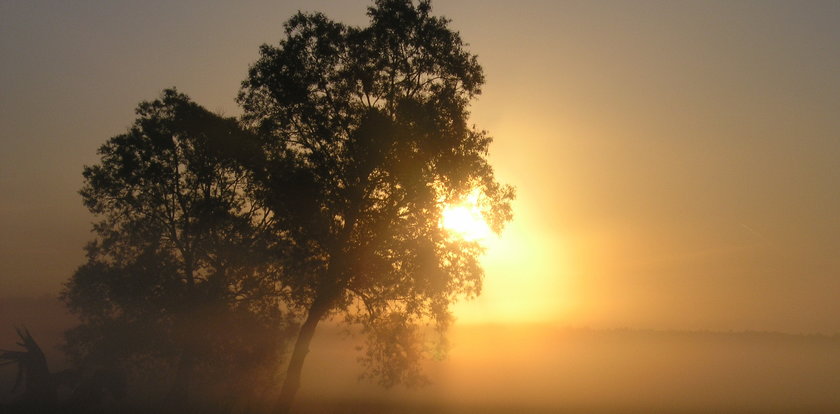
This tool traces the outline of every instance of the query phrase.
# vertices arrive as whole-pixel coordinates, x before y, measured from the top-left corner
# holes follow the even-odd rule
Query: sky
[[[448,17],[484,67],[487,83],[472,109],[471,121],[495,137],[490,157],[500,180],[516,186],[515,217],[500,238],[487,241],[485,292],[477,301],[455,307],[460,323],[551,323],[568,326],[706,330],[755,330],[836,333],[840,327],[840,71],[840,2],[709,1],[701,2],[667,1],[613,2],[448,0],[433,2],[434,13]],[[260,44],[280,41],[283,22],[297,10],[320,11],[346,24],[365,25],[367,1],[81,1],[73,2],[0,0],[0,297],[54,295],[83,259],[93,217],[81,205],[82,167],[96,162],[97,147],[132,124],[136,105],[173,85],[210,110],[239,115],[234,99]]]

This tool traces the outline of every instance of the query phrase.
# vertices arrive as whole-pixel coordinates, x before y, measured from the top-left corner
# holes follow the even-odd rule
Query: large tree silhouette
[[[498,184],[486,157],[491,137],[468,123],[468,107],[484,81],[482,69],[445,18],[431,16],[429,1],[379,0],[367,10],[371,25],[362,29],[335,22],[320,14],[297,14],[285,24],[285,38],[276,46],[262,45],[258,61],[251,68],[238,99],[244,110],[243,121],[263,139],[264,162],[254,166],[256,180],[262,189],[256,196],[274,214],[273,231],[286,247],[279,257],[284,269],[282,277],[289,305],[305,316],[293,349],[276,412],[288,412],[298,389],[303,362],[318,322],[331,315],[340,315],[364,328],[368,341],[363,359],[368,372],[386,386],[399,383],[416,384],[422,380],[416,361],[425,353],[418,326],[429,322],[443,332],[451,318],[448,307],[455,299],[479,294],[483,275],[478,259],[482,247],[449,234],[439,225],[442,208],[478,190],[485,217],[496,232],[511,218],[512,188]]]
[[[165,90],[160,99],[139,104],[136,123],[125,133],[111,138],[99,149],[100,163],[84,168],[85,185],[81,192],[85,205],[100,219],[94,226],[95,240],[86,247],[87,261],[68,281],[62,295],[69,308],[81,318],[81,325],[67,333],[68,349],[76,360],[87,365],[124,363],[150,357],[168,364],[175,372],[171,395],[173,402],[183,400],[197,369],[243,370],[276,354],[280,348],[282,320],[269,252],[273,241],[265,237],[271,217],[255,202],[243,161],[259,154],[256,140],[240,128],[236,119],[214,115],[174,90]]]

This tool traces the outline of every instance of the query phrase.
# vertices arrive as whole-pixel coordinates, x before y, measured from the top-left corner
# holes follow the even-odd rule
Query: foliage
[[[166,90],[158,100],[139,104],[135,125],[100,148],[101,163],[84,169],[85,186],[80,192],[88,209],[100,218],[93,228],[97,238],[86,247],[88,260],[67,283],[62,297],[83,323],[68,333],[68,350],[78,361],[103,365],[153,359],[176,371],[174,388],[186,388],[195,370],[222,372],[231,384],[233,376],[276,356],[292,315],[302,319],[277,409],[287,412],[298,387],[304,359],[318,322],[339,315],[366,334],[366,347],[360,359],[368,376],[387,386],[425,384],[419,362],[430,354],[439,355],[444,346],[427,347],[424,332],[436,332],[441,340],[451,320],[450,303],[480,294],[483,272],[479,262],[482,246],[445,231],[440,224],[443,207],[480,193],[478,202],[490,227],[498,233],[511,217],[512,188],[498,183],[487,158],[491,137],[468,122],[470,104],[484,82],[482,69],[447,19],[431,15],[430,1],[378,0],[367,10],[371,25],[361,28],[340,24],[319,13],[294,15],[285,25],[285,37],[277,46],[263,45],[237,98],[244,111],[241,121],[212,114],[174,90]]]
[[[270,256],[272,243],[265,235],[271,218],[259,204],[254,203],[248,173],[241,165],[256,153],[256,141],[239,127],[237,120],[210,113],[175,90],[165,90],[159,99],[138,105],[136,122],[129,130],[108,140],[99,150],[100,163],[84,168],[85,184],[81,192],[86,207],[100,219],[93,227],[96,239],[86,247],[87,260],[68,281],[62,295],[69,308],[81,318],[81,325],[67,333],[67,349],[78,362],[89,364],[112,364],[156,358],[178,371],[177,378],[186,387],[193,370],[242,371],[276,357],[283,337],[284,315],[280,312]]]
[[[483,274],[478,259],[482,247],[449,234],[439,226],[442,208],[479,189],[486,220],[497,233],[511,217],[512,188],[498,184],[487,159],[490,136],[468,123],[470,101],[479,94],[484,78],[481,67],[445,18],[432,16],[429,1],[379,0],[367,10],[371,25],[362,29],[335,22],[320,13],[295,15],[285,25],[285,38],[276,46],[262,45],[259,59],[250,69],[238,99],[244,110],[243,122],[263,140],[264,162],[252,165],[260,190],[254,194],[273,214],[272,230],[287,248],[277,256],[285,270],[281,276],[290,306],[307,315],[286,381],[296,381],[296,357],[302,361],[311,332],[322,317],[339,314],[368,333],[369,345],[363,360],[370,374],[378,376],[384,385],[423,383],[415,364],[425,352],[416,346],[417,325],[431,322],[443,332],[450,321],[449,305],[456,299],[479,294]]]

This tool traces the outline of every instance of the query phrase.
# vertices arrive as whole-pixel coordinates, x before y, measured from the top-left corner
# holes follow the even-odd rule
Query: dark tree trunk
[[[182,307],[176,315],[175,332],[181,336],[182,346],[181,353],[172,386],[165,398],[165,402],[173,412],[187,407],[189,402],[189,391],[192,380],[196,358],[192,351],[194,338],[183,337],[191,330],[187,328],[195,319],[194,315],[198,314],[195,281],[193,253],[188,249],[181,249],[184,260],[186,283],[186,293],[180,305]]]
[[[326,283],[322,284],[308,312],[307,317],[300,329],[290,360],[286,375],[282,385],[280,394],[274,409],[274,414],[287,414],[291,413],[291,407],[301,383],[301,376],[304,360],[309,351],[309,347],[318,323],[324,318],[331,309],[336,299],[341,296],[346,286],[347,281],[342,274],[345,268],[346,255],[341,254],[332,254],[325,279]],[[348,217],[341,239],[346,242],[355,224],[355,213]]]
[[[274,413],[279,414],[287,414],[291,412],[291,406],[297,392],[300,387],[300,382],[304,359],[309,351],[309,347],[318,323],[329,311],[332,300],[320,297],[314,301],[308,312],[307,318],[301,327],[292,353],[287,371],[281,390],[280,395],[275,406]]]
[[[194,368],[194,357],[186,350],[180,359],[172,386],[166,397],[166,402],[170,409],[177,410],[188,405],[189,401],[189,391],[192,380]]]

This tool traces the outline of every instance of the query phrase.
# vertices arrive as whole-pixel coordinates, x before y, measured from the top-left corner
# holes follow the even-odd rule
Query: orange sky
[[[840,332],[840,162],[840,4],[833,2],[645,2],[449,1],[434,2],[435,12],[450,17],[486,70],[487,84],[473,111],[473,121],[496,137],[491,156],[501,179],[518,187],[514,221],[488,251],[485,295],[474,303],[457,307],[461,322],[545,321],[584,326],[695,329],[752,329],[797,332]],[[78,198],[82,165],[96,162],[95,150],[106,139],[125,130],[139,101],[156,97],[162,88],[175,86],[209,109],[238,114],[233,98],[260,43],[279,41],[282,22],[298,9],[319,10],[347,23],[364,24],[365,1],[253,1],[225,4],[194,1],[123,4],[4,2],[0,5],[0,237],[0,296],[53,294],[82,261],[91,219]]]

